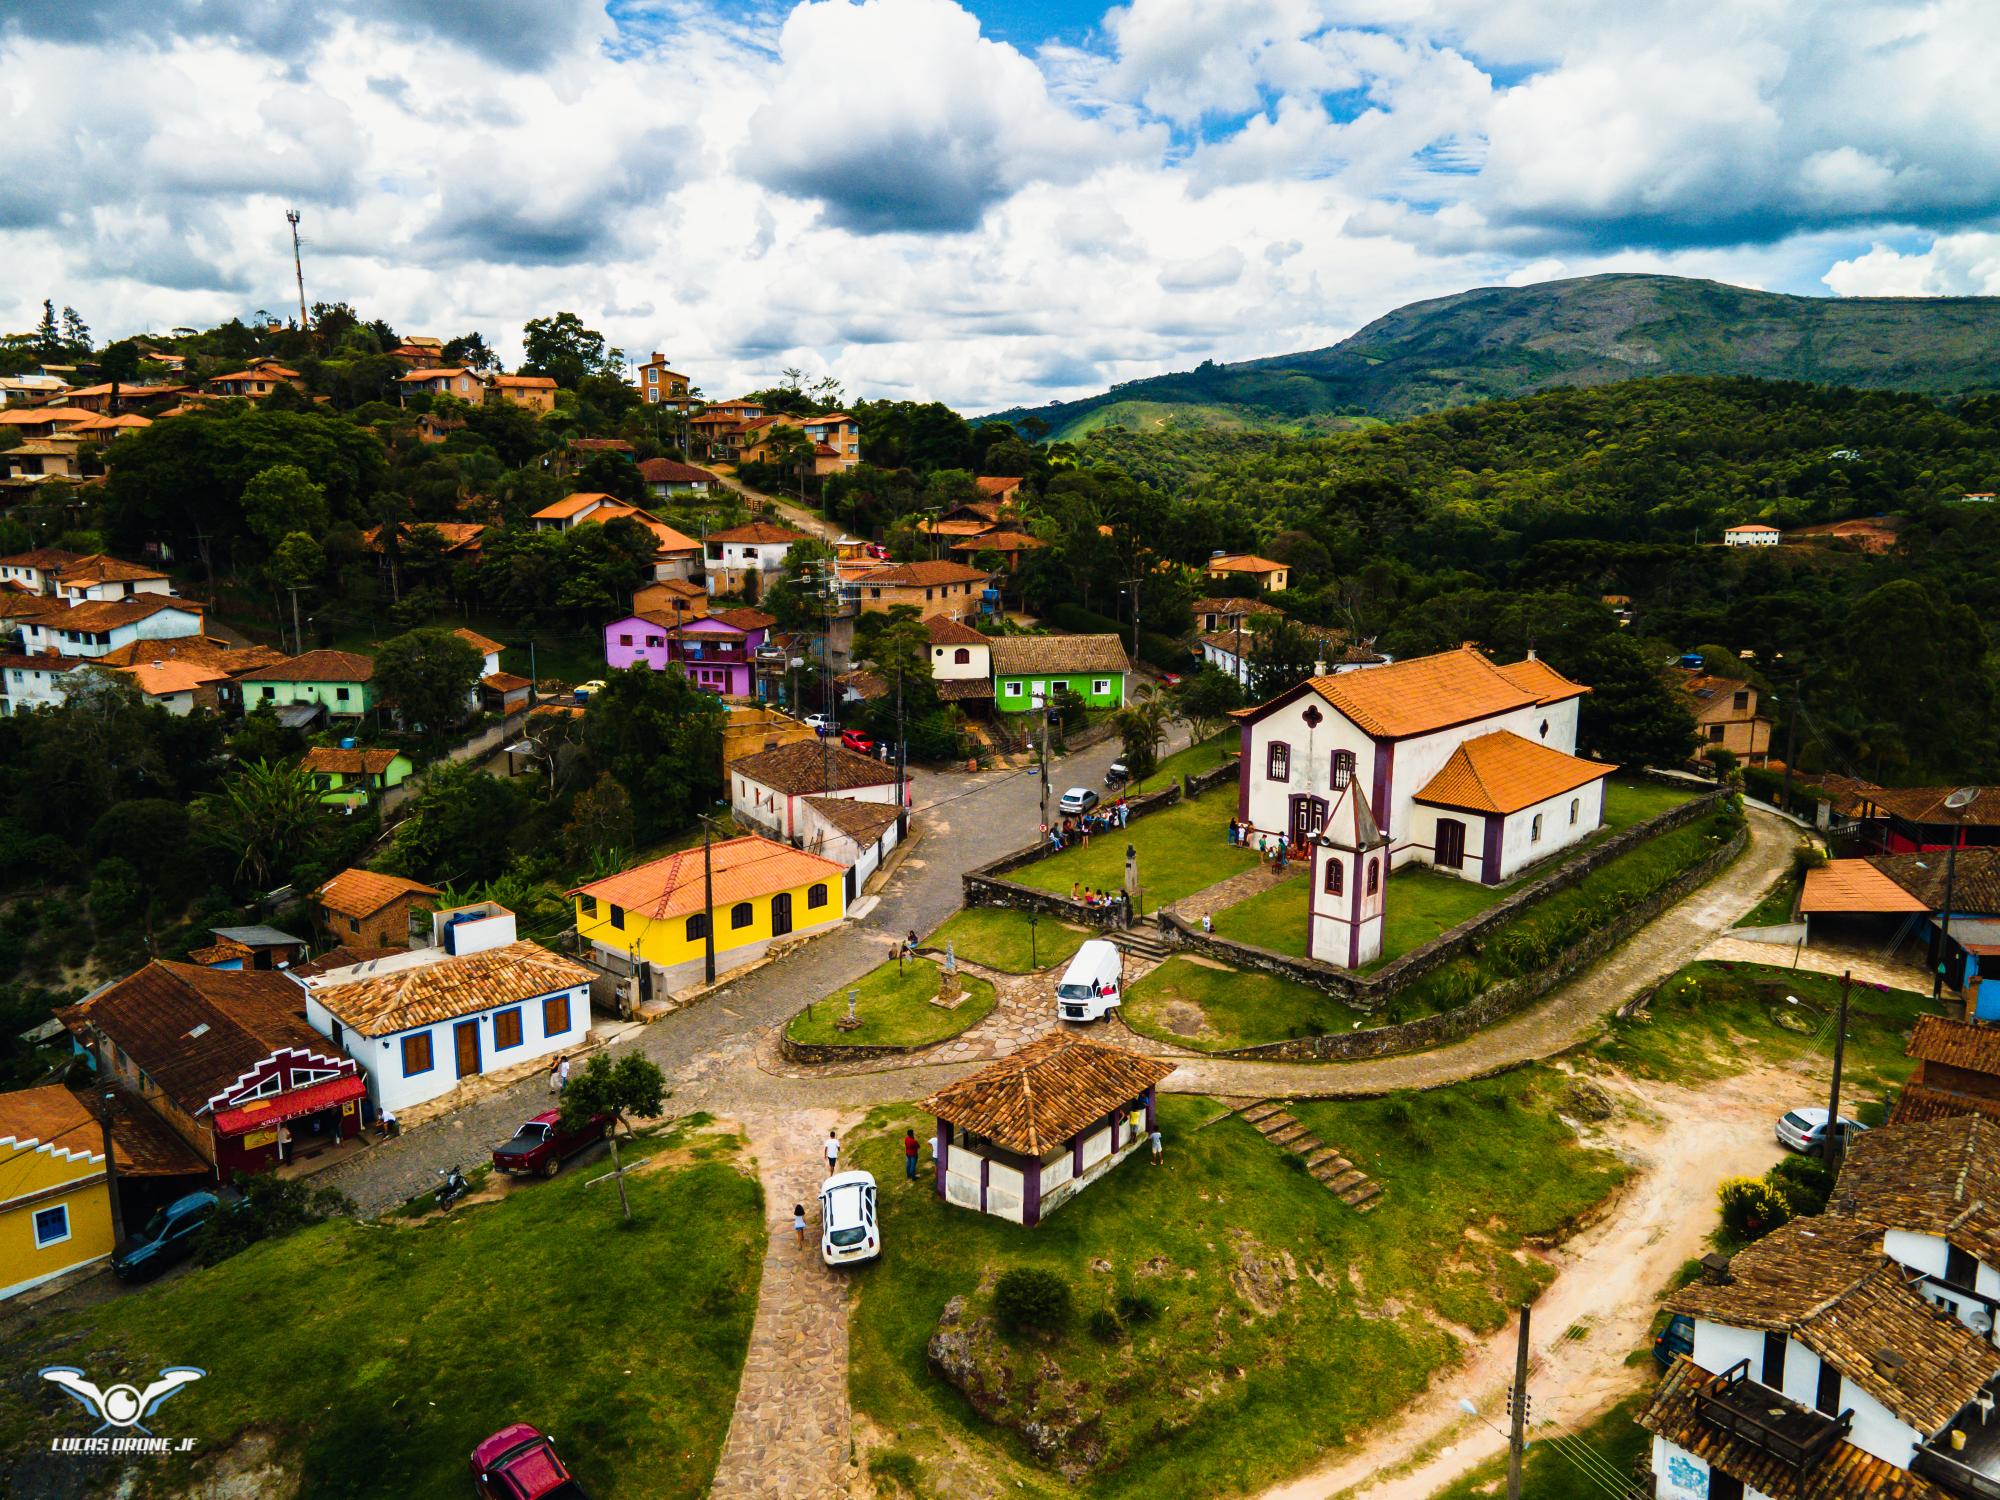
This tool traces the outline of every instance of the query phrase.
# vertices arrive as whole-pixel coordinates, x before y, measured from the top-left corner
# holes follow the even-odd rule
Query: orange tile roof
[[[502,671],[484,675],[481,679],[482,685],[493,691],[505,694],[533,687],[533,679],[523,677]]]
[[[1019,477],[987,476],[977,476],[974,481],[977,488],[984,493],[997,496],[1005,496],[1021,486],[1024,480]]]
[[[708,533],[708,543],[768,544],[792,543],[808,539],[804,533],[766,522],[754,522],[746,525]]]
[[[1267,573],[1282,570],[1286,565],[1251,554],[1243,554],[1213,558],[1205,565],[1208,572],[1232,572]]]
[[[989,638],[971,627],[944,616],[931,616],[924,619],[923,624],[931,644],[937,646],[954,645],[990,645]]]
[[[1798,908],[1802,914],[1839,913],[1916,913],[1928,910],[1925,905],[1866,859],[1837,859],[1806,872]]]
[[[505,649],[502,644],[465,627],[457,627],[451,633],[483,656],[499,653]]]
[[[159,696],[192,691],[212,683],[230,679],[227,672],[190,661],[162,659],[111,668],[130,678],[141,693],[150,696]]]
[[[971,1074],[922,1101],[918,1108],[1022,1155],[1038,1157],[1100,1124],[1111,1111],[1129,1106],[1174,1071],[1174,1060],[1153,1058],[1060,1032],[1039,1038],[1012,1055]]]
[[[1002,553],[1040,549],[1048,544],[1030,534],[995,530],[952,544],[949,550],[956,552],[977,553],[989,550]]]
[[[315,988],[314,997],[347,1027],[365,1036],[382,1036],[589,984],[594,971],[525,939],[499,947],[395,967],[379,974]]]
[[[202,616],[202,606],[182,599],[161,595],[140,595],[130,599],[110,601],[88,601],[74,605],[64,613],[43,618],[38,623],[44,627],[61,631],[103,631],[142,620],[169,609],[178,609],[198,617]]]
[[[1460,649],[1396,662],[1389,665],[1311,679],[1311,688],[1367,733],[1392,739],[1414,736],[1537,703],[1539,696],[1511,680],[1469,644]]]
[[[1509,664],[1497,664],[1497,670],[1511,682],[1524,690],[1537,694],[1537,703],[1543,706],[1589,693],[1591,689],[1567,679],[1541,659],[1532,656],[1521,661]]]
[[[844,866],[753,834],[713,844],[708,851],[712,867],[713,903],[717,907],[822,882],[841,882]],[[695,846],[577,888],[569,893],[605,901],[650,919],[682,916],[704,909],[703,849]]]
[[[1733,526],[1726,528],[1726,534],[1747,533],[1779,533],[1779,528],[1770,525],[1758,523],[1747,523]]]
[[[160,640],[140,639],[114,649],[95,659],[96,664],[105,667],[126,667],[162,661],[182,661],[213,668],[230,675],[287,660],[283,653],[264,645],[231,646],[221,640],[198,635]]]
[[[1498,731],[1466,740],[1415,797],[1417,802],[1486,813],[1508,814],[1561,795],[1609,775],[1613,766],[1568,755],[1509,731]]]
[[[364,683],[372,680],[375,668],[374,660],[366,655],[321,648],[241,675],[243,680],[285,682],[347,682]]]
[[[615,497],[603,492],[575,492],[531,514],[533,519],[566,519],[595,505],[616,501]]]
[[[987,580],[990,575],[980,570],[958,563],[939,560],[927,560],[898,564],[886,565],[858,575],[856,580],[869,586],[939,586]]]
[[[360,868],[349,868],[332,877],[315,892],[316,899],[328,910],[341,915],[362,918],[370,916],[403,896],[413,894],[435,896],[441,894],[437,889],[405,878]]]
[[[503,375],[491,376],[490,383],[497,387],[514,387],[528,389],[555,389],[557,383],[552,377],[529,375]]]
[[[391,748],[360,748],[350,749],[328,746],[316,746],[308,749],[301,761],[302,768],[309,772],[332,773],[347,775],[385,773],[401,752]]]
[[[855,790],[891,785],[897,781],[897,770],[872,756],[860,754],[841,745],[814,738],[760,751],[729,762],[726,772],[788,795]]]
[[[43,1150],[53,1153],[72,1153],[93,1162],[101,1162],[101,1127],[97,1119],[77,1097],[60,1084],[0,1093],[0,1141],[17,1151]]]

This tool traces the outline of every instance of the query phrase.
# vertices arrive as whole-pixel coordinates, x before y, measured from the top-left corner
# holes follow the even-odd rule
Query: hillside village
[[[0,342],[0,793],[0,994],[7,1034],[0,1108],[0,1317],[38,1365],[110,1346],[202,1377],[169,1411],[187,1452],[89,1455],[82,1491],[197,1494],[220,1473],[260,1473],[263,1493],[449,1493],[466,1458],[485,1494],[807,1494],[1129,1493],[1142,1481],[1237,1494],[1293,1478],[1334,1491],[1404,1465],[1449,1483],[1497,1484],[1517,1331],[1532,1356],[1529,1488],[1578,1463],[1617,1495],[1984,1496],[2000,1485],[2000,1254],[1982,1218],[1999,1114],[2000,794],[1972,606],[1923,575],[1941,539],[1974,537],[1994,445],[1983,408],[1938,412],[1958,465],[1914,472],[1878,431],[1828,457],[1828,397],[1720,379],[1627,392],[1716,423],[1759,401],[1787,493],[1676,542],[1462,537],[1432,575],[1421,550],[1456,525],[1379,477],[1485,435],[1434,418],[1318,443],[1106,432],[1085,441],[777,373],[765,388],[718,398],[661,352],[630,360],[570,312],[529,320],[512,374],[480,335],[414,336],[325,304],[308,315],[94,343],[74,313]],[[1924,640],[1956,677],[1964,737],[1928,737],[1939,707],[1809,620],[1861,599],[1878,642]],[[21,1386],[0,1399],[9,1492],[52,1493],[70,1396]],[[1248,470],[1348,466],[1314,515],[1249,502]],[[1566,441],[1583,394],[1556,392],[1480,418]],[[385,1418],[381,1370],[424,1365],[422,1411]],[[578,1269],[507,1308],[522,1261]],[[233,1308],[278,1312],[246,1367]],[[548,1355],[583,1326],[597,1353],[573,1370]],[[590,1281],[635,1288],[609,1320]],[[380,1284],[396,1256],[422,1309]],[[252,1427],[245,1373],[276,1394]]]

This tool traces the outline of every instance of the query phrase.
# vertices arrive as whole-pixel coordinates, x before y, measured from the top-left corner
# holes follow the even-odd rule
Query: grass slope
[[[1080,846],[1009,873],[1006,878],[1043,890],[1067,893],[1073,883],[1107,892],[1123,886],[1124,852],[1128,842],[1137,850],[1143,905],[1148,912],[1251,867],[1256,861],[1255,851],[1229,845],[1225,827],[1235,805],[1233,793],[1223,788],[1131,822],[1128,827],[1093,837],[1088,847]]]
[[[986,967],[1010,973],[1026,973],[1067,962],[1090,934],[1045,916],[1031,925],[1028,914],[1005,908],[974,908],[961,911],[932,931],[925,944],[942,949],[949,941],[958,956]]]
[[[1535,1068],[1398,1103],[1311,1107],[1342,1143],[1388,1185],[1379,1210],[1357,1216],[1237,1118],[1218,1119],[1210,1101],[1172,1096],[1164,1101],[1165,1166],[1130,1160],[1030,1230],[940,1204],[928,1184],[901,1186],[898,1137],[905,1121],[928,1125],[902,1106],[876,1112],[857,1163],[896,1185],[883,1193],[885,1257],[857,1274],[859,1302],[851,1326],[851,1393],[858,1412],[891,1434],[928,1495],[995,1491],[964,1473],[967,1452],[1014,1494],[1120,1496],[1236,1494],[1272,1481],[1391,1414],[1461,1354],[1461,1341],[1432,1320],[1436,1313],[1468,1328],[1491,1329],[1550,1272],[1514,1254],[1529,1236],[1551,1235],[1610,1194],[1628,1170],[1608,1153],[1583,1150],[1553,1113],[1554,1074]],[[1105,1463],[1074,1486],[1034,1460],[1012,1435],[989,1425],[926,1365],[925,1346],[947,1301],[965,1294],[975,1314],[987,1306],[984,1278],[1017,1265],[1050,1269],[1071,1285],[1080,1325],[1053,1343],[1021,1342],[1008,1356],[1017,1380],[1037,1378],[1044,1358],[1054,1361],[1101,1416]],[[1129,1293],[1156,1299],[1160,1314],[1100,1340],[1082,1324]]]
[[[1353,1029],[1357,1023],[1371,1024],[1370,1017],[1322,991],[1276,975],[1219,969],[1179,954],[1168,959],[1131,988],[1119,1013],[1127,1026],[1143,1035],[1205,1051],[1218,1051],[1298,1037]]]
[[[622,1230],[613,1188],[586,1185],[602,1168],[581,1162],[558,1178],[428,1223],[395,1225],[338,1220],[256,1246],[225,1263],[42,1325],[14,1341],[15,1368],[72,1362],[102,1381],[146,1378],[165,1365],[192,1364],[210,1372],[163,1411],[161,1432],[197,1440],[194,1454],[149,1462],[140,1493],[172,1492],[194,1458],[219,1451],[249,1429],[267,1430],[307,1475],[313,1497],[464,1494],[466,1456],[484,1436],[517,1419],[554,1433],[589,1493],[611,1498],[704,1495],[726,1431],[754,1310],[763,1238],[761,1189],[732,1163],[733,1144],[710,1139],[694,1147],[709,1158],[627,1179],[637,1226]],[[86,1431],[70,1403],[48,1401],[36,1384],[13,1380],[0,1389],[0,1443],[13,1455]]]

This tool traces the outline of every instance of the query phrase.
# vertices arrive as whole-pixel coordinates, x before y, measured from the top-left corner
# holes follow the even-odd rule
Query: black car
[[[1131,779],[1129,770],[1123,762],[1113,762],[1106,771],[1104,781],[1107,788],[1117,788],[1125,786]]]
[[[149,1279],[191,1255],[193,1234],[221,1207],[221,1200],[212,1192],[191,1193],[158,1210],[144,1227],[132,1234],[112,1257],[112,1270],[120,1280],[135,1282]]]

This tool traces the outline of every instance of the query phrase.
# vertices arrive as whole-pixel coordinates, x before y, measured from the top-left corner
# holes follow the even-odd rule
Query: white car
[[[1121,1003],[1122,961],[1120,950],[1108,940],[1092,939],[1082,944],[1063,975],[1056,989],[1058,1015],[1063,1021],[1084,1022],[1100,1020]]]
[[[1828,1119],[1828,1111],[1823,1108],[1800,1108],[1788,1112],[1779,1118],[1775,1128],[1776,1140],[1795,1151],[1814,1153],[1819,1151]],[[1847,1117],[1841,1117],[1840,1133],[1849,1140],[1868,1128]]]
[[[856,1170],[833,1175],[823,1183],[820,1194],[822,1257],[829,1266],[873,1258],[879,1254],[880,1242],[876,1181],[870,1173]]]
[[[1089,812],[1098,805],[1100,799],[1095,791],[1086,787],[1072,787],[1062,794],[1059,805],[1061,812],[1065,814],[1083,814]]]
[[[823,713],[811,713],[804,716],[803,723],[821,737],[832,733],[835,727],[832,719]]]

